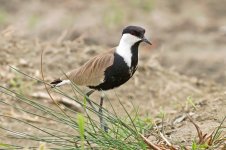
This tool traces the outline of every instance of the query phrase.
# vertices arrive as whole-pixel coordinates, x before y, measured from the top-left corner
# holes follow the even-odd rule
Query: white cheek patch
[[[140,41],[140,38],[137,37],[130,34],[123,34],[123,35],[120,41],[119,45],[116,50],[116,53],[123,57],[124,60],[128,66],[129,67],[131,67],[131,61],[132,55],[131,50],[132,44],[133,46],[136,42]]]
[[[131,67],[131,61],[132,55],[130,47],[131,49],[131,47],[125,45],[123,46],[118,46],[116,52],[118,54],[122,57],[123,57],[124,60],[128,66],[129,67]]]
[[[137,42],[141,40],[141,39],[133,35],[126,33],[128,34],[123,34],[122,39],[121,37],[120,44],[122,42],[127,43],[132,45]]]

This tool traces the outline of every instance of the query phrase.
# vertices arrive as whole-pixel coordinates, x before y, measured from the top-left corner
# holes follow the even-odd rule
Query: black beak
[[[144,37],[142,40],[144,42],[150,45],[151,45],[153,44]]]

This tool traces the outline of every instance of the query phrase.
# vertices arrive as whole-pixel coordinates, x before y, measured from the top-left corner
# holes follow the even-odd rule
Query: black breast
[[[140,43],[136,44],[131,47],[132,55],[131,67],[129,67],[121,56],[116,53],[114,53],[114,60],[113,65],[108,67],[105,72],[105,77],[104,82],[100,84],[97,86],[90,86],[88,87],[93,89],[100,90],[107,90],[112,89],[116,87],[118,87],[128,81],[132,76],[135,72],[137,67],[138,59],[138,48],[139,44]]]

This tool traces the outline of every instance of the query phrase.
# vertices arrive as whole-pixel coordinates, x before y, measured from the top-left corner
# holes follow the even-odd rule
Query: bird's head
[[[122,37],[121,40],[125,43],[132,45],[138,42],[141,43],[139,42],[144,42],[149,44],[152,45],[151,42],[146,39],[144,35],[145,33],[145,29],[141,27],[137,26],[127,26],[127,27],[123,29],[122,33]]]

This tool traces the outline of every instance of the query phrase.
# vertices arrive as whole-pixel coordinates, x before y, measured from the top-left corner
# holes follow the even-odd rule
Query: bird
[[[49,84],[53,87],[60,87],[60,86],[73,83],[79,86],[85,86],[92,90],[85,94],[89,96],[95,91],[99,91],[101,92],[110,90],[119,87],[125,83],[133,76],[137,69],[138,63],[138,51],[140,43],[144,42],[152,46],[152,44],[145,36],[145,28],[138,26],[131,25],[126,27],[122,30],[122,34],[118,46],[110,49],[92,58],[82,65],[82,66],[70,71],[59,78]],[[102,107],[104,98],[104,94],[101,94],[99,112],[102,116]],[[107,127],[103,120],[104,119],[99,115],[101,127],[106,131]],[[91,106],[93,107],[91,102],[88,101]]]

